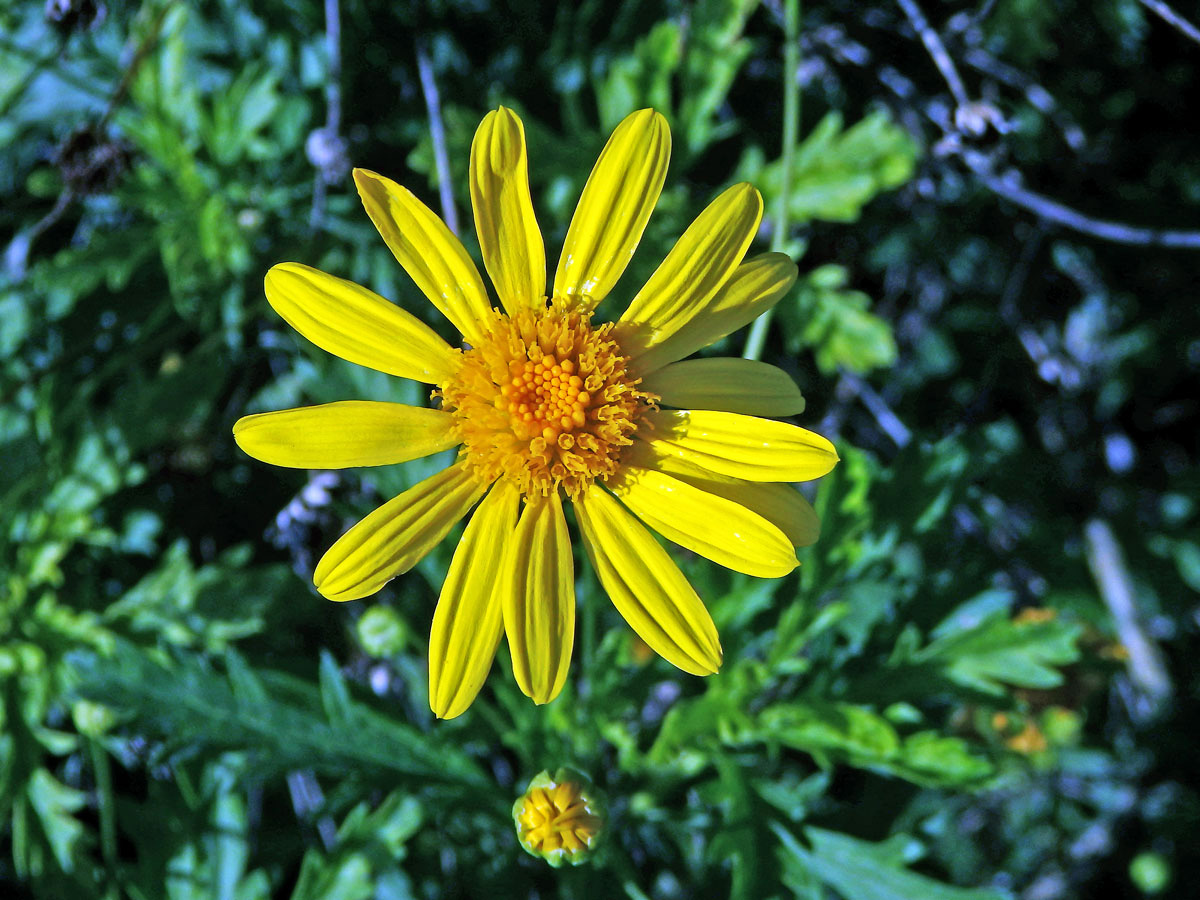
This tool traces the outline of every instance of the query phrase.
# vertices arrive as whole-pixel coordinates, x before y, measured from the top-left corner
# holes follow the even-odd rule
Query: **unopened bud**
[[[359,619],[357,625],[357,632],[360,643],[366,653],[373,658],[383,658],[392,656],[402,651],[409,641],[410,631],[407,625],[399,614],[389,606],[378,604],[367,609]]]
[[[578,865],[588,860],[598,847],[605,825],[605,811],[591,780],[575,770],[563,766],[552,775],[547,769],[533,779],[526,791],[514,804],[513,817],[520,843],[528,853],[541,858],[555,868],[567,863]]]

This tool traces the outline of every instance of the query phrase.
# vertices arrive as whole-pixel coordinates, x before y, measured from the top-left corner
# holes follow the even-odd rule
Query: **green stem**
[[[588,701],[589,705],[595,692],[598,673],[597,662],[597,610],[598,604],[594,602],[585,602],[582,614],[582,630],[584,665],[584,672],[587,678]],[[600,592],[596,592],[591,596],[595,596]]]
[[[117,856],[115,808],[109,759],[105,750],[96,739],[87,739],[97,790],[97,803],[100,825],[101,853],[110,873],[114,872]]]
[[[599,604],[585,601],[580,612],[582,671],[583,677],[574,700],[575,710],[576,731],[572,745],[581,764],[585,759],[591,762],[596,752],[598,738],[594,710],[599,672],[597,655],[598,633],[597,617]],[[597,593],[591,592],[590,596],[594,599]]]
[[[784,0],[784,73],[783,94],[784,104],[781,169],[778,194],[776,198],[771,250],[782,251],[786,245],[789,221],[788,209],[795,147],[798,141],[800,113],[800,94],[797,76],[800,61],[799,42],[800,0]],[[742,356],[747,359],[758,360],[762,354],[774,308],[769,308],[753,323]]]

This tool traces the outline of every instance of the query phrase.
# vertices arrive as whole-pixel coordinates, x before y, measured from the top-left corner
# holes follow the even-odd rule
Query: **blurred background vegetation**
[[[4,897],[189,898],[692,897],[970,900],[1200,896],[1195,750],[1200,550],[1197,467],[1198,281],[1200,36],[1152,0],[826,0],[805,3],[792,41],[789,1],[551,3],[177,0],[12,0],[0,10],[0,878]],[[343,363],[298,339],[264,304],[261,276],[276,261],[298,260],[367,285],[443,329],[376,235],[350,187],[349,166],[366,165],[408,185],[472,242],[465,170],[473,127],[498,102],[518,109],[528,129],[535,204],[553,259],[581,186],[610,128],[630,110],[653,104],[671,120],[676,145],[666,189],[610,317],[719,188],[745,178],[764,190],[768,210],[758,250],[776,240],[800,259],[802,279],[750,350],[793,373],[809,400],[801,423],[835,439],[844,462],[812,492],[825,531],[790,578],[757,582],[678,553],[721,628],[726,665],[711,679],[685,677],[635,644],[585,567],[580,567],[581,641],[566,692],[537,709],[513,685],[504,649],[478,702],[459,720],[433,722],[426,702],[425,643],[450,544],[370,600],[333,606],[310,587],[314,557],[363,512],[422,476],[422,464],[347,473],[300,473],[257,464],[236,452],[229,427],[240,414],[351,397],[421,401],[418,387]],[[592,868],[556,871],[520,852],[507,811],[532,775],[568,763],[588,773],[609,798],[610,840]],[[782,163],[787,84],[799,91],[799,133],[789,174]],[[746,334],[708,352],[743,353]]]

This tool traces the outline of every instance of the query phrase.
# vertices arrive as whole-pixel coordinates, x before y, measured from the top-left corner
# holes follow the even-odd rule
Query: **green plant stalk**
[[[117,850],[115,804],[108,754],[97,739],[88,738],[88,747],[94,771],[98,796],[97,803],[100,821],[100,833],[102,857],[111,870],[117,863]]]
[[[794,153],[799,134],[800,96],[797,74],[800,62],[799,44],[800,0],[784,0],[784,71],[783,92],[784,106],[780,188],[776,201],[771,246],[772,251],[782,251],[786,243],[788,227],[788,208]],[[774,310],[773,306],[752,323],[742,357],[753,360],[760,360]]]
[[[582,710],[587,716],[587,707],[591,706],[597,680],[597,603],[584,603],[582,618],[583,668],[586,677],[587,695],[585,702],[582,706]]]

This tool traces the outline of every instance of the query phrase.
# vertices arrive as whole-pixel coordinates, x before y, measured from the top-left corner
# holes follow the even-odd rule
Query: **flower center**
[[[561,486],[570,498],[578,496],[595,478],[603,481],[615,473],[621,448],[630,445],[641,412],[657,403],[657,397],[637,389],[638,380],[627,375],[627,360],[611,336],[611,323],[594,329],[586,315],[552,304],[546,309],[522,310],[511,317],[497,311],[478,345],[465,350],[456,373],[439,390],[443,407],[454,414],[465,458],[484,482],[507,477],[526,495],[547,495]]]

